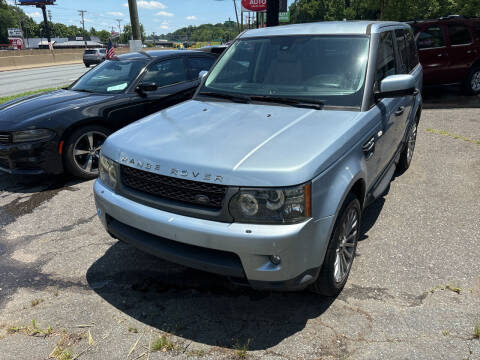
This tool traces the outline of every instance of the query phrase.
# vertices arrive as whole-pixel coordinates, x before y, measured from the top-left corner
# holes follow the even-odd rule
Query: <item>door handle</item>
[[[374,136],[369,140],[362,146],[362,150],[365,155],[366,159],[367,160],[368,160],[372,157],[375,150],[375,136]]]
[[[399,116],[403,114],[405,110],[405,108],[406,107],[402,106],[398,108],[397,111],[394,112],[395,116]]]

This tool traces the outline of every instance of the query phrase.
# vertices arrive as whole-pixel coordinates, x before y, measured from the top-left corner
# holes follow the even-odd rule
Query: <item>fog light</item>
[[[272,264],[277,265],[279,265],[281,262],[281,257],[277,255],[271,255],[269,258]]]

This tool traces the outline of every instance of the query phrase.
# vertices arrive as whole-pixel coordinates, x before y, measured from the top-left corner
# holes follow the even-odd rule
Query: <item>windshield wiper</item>
[[[89,93],[95,93],[95,91],[84,89],[71,89],[74,91]]]
[[[243,103],[249,103],[250,101],[250,97],[243,95],[236,95],[224,93],[212,92],[200,92],[198,95],[218,98],[230,100],[234,102]]]
[[[325,104],[321,101],[309,100],[298,99],[285,97],[279,97],[267,95],[262,96],[252,96],[250,100],[256,101],[271,102],[283,104],[291,106],[306,108],[310,108],[318,110],[322,110]]]

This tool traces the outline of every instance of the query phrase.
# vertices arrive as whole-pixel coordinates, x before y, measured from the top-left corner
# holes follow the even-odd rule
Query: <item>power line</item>
[[[88,11],[84,10],[78,10],[78,12],[82,19],[81,22],[83,29],[84,40],[85,44],[85,48],[87,48],[87,43],[85,29],[85,25],[84,14]]]

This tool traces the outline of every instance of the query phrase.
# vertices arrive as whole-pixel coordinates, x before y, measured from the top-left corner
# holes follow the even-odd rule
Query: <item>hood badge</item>
[[[159,172],[161,176],[162,175],[167,175],[178,177],[189,178],[202,181],[209,181],[214,182],[223,183],[223,176],[206,173],[203,174],[197,171],[192,171],[183,169],[179,169],[175,168],[168,169],[158,164],[151,162],[147,162],[141,161],[131,157],[126,156],[122,154],[120,158],[120,162],[136,168]],[[205,199],[197,199],[198,202],[202,202],[206,200],[207,202],[211,201],[207,198]],[[161,174],[161,171],[168,174]]]

